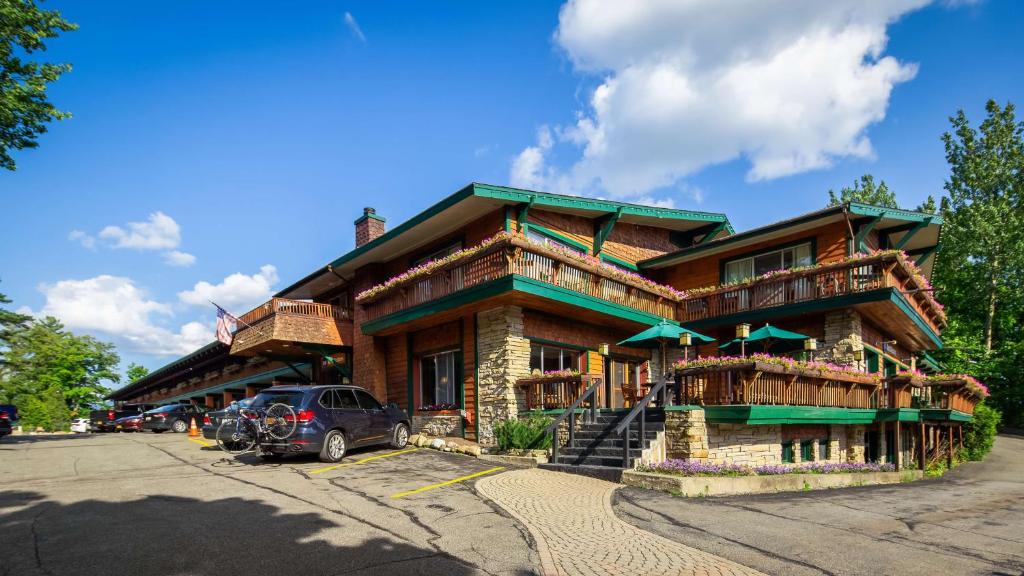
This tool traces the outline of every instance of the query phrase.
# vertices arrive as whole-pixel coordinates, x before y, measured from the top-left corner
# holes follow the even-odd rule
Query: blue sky
[[[693,3],[685,12],[652,5],[632,13],[587,12],[587,0],[565,9],[560,3],[208,2],[97,2],[46,1],[82,28],[53,42],[46,56],[75,65],[50,91],[52,100],[75,118],[53,125],[38,149],[16,153],[18,172],[1,174],[0,290],[16,301],[13,307],[58,314],[72,328],[117,343],[124,358],[155,368],[212,334],[213,314],[204,297],[229,298],[242,309],[353,247],[352,221],[370,204],[393,226],[470,181],[537,185],[555,191],[673,204],[677,207],[726,212],[739,231],[823,206],[827,192],[869,172],[887,181],[907,206],[940,193],[947,171],[939,138],[958,107],[978,122],[986,98],[1021,102],[1021,3],[1008,0],[933,3],[907,0],[836,14],[799,0],[765,15]],[[614,97],[599,101],[593,96],[615,86]]]

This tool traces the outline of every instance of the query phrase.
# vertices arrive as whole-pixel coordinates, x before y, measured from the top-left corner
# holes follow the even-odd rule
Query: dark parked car
[[[143,414],[142,429],[158,433],[169,430],[179,433],[186,432],[190,425],[191,419],[195,418],[198,425],[203,419],[205,407],[189,404],[172,404],[152,409]]]
[[[274,387],[266,389],[256,396],[252,405],[253,409],[266,408],[276,403],[285,403],[296,411],[297,425],[293,434],[284,441],[264,444],[261,448],[266,456],[279,456],[285,454],[316,453],[323,462],[339,462],[350,448],[382,444],[390,444],[399,449],[407,444],[410,432],[409,421],[405,412],[393,405],[383,406],[370,393],[358,387],[347,385]]]
[[[133,404],[129,405],[125,405],[118,409],[106,409],[90,411],[89,418],[89,430],[92,432],[112,432],[116,431],[116,424],[117,420],[127,417],[140,415],[145,411],[153,407],[152,405],[140,404]]]
[[[115,431],[120,432],[136,432],[141,431],[141,426],[143,418],[143,414],[136,414],[118,418],[115,422]]]
[[[0,410],[0,438],[7,435],[11,434],[12,430],[12,417],[13,411],[10,412],[6,410]]]
[[[255,398],[251,397],[234,402],[227,407],[221,410],[211,411],[206,413],[203,418],[202,431],[204,438],[211,440],[216,440],[216,431],[222,420],[225,416],[233,416],[237,411],[239,407],[247,408],[251,405]]]

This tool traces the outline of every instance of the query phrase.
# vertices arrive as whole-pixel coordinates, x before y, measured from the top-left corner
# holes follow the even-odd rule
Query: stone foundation
[[[462,417],[458,415],[414,415],[412,419],[412,434],[423,434],[434,437],[442,437],[456,435],[460,430]]]
[[[717,464],[731,464],[751,466],[782,464],[782,442],[792,440],[794,444],[794,464],[800,463],[800,441],[813,441],[810,461],[851,462],[864,462],[864,425],[827,425],[805,426],[775,424],[753,425],[707,422],[703,409],[681,411],[666,411],[665,432],[665,454],[668,459],[685,459]],[[823,452],[817,443],[821,440],[827,440],[827,450]]]
[[[524,337],[523,312],[520,307],[506,306],[477,313],[477,340],[479,384],[479,443],[483,445],[495,445],[493,426],[496,421],[516,417],[525,407],[525,400],[514,385],[518,378],[529,376],[530,342]]]

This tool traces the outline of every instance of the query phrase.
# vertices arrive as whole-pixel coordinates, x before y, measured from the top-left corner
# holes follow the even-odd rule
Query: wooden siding
[[[477,391],[476,374],[476,347],[474,325],[474,316],[463,318],[461,325],[462,329],[463,357],[462,370],[464,407],[466,413],[464,438],[476,441],[475,425],[476,421],[476,412],[475,408]]]
[[[387,337],[385,342],[386,379],[387,395],[386,402],[394,402],[403,410],[408,410],[408,365],[407,342],[405,333]]]
[[[552,212],[530,210],[526,222],[538,224],[565,236],[587,247],[588,253],[593,254],[593,238],[594,220],[589,218]]]
[[[845,221],[825,225],[813,230],[809,230],[758,243],[737,248],[721,253],[691,261],[679,263],[658,272],[656,276],[660,281],[681,290],[694,289],[720,285],[721,267],[723,262],[750,254],[770,250],[774,247],[786,245],[807,239],[813,239],[816,245],[817,263],[835,262],[846,256],[848,232]]]
[[[680,248],[670,241],[671,230],[618,222],[614,227],[610,235],[601,248],[601,253],[635,264],[639,261],[656,257],[678,250]]]

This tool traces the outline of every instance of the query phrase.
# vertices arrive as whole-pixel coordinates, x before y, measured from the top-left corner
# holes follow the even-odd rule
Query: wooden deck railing
[[[785,305],[870,291],[883,288],[894,288],[902,292],[912,306],[925,320],[934,331],[939,332],[944,317],[931,296],[914,283],[913,275],[895,254],[884,254],[854,262],[828,265],[808,270],[798,271],[740,285],[723,287],[711,292],[685,299],[680,305],[679,322],[687,322]]]
[[[886,387],[889,391],[888,395],[894,397],[885,407],[955,410],[968,414],[973,414],[974,408],[981,398],[977,393],[972,392],[963,379],[953,378],[946,380],[927,380],[922,377],[903,374],[886,378]]]
[[[859,408],[877,408],[879,384],[872,377],[849,374],[827,373],[810,370],[795,370],[773,364],[753,361],[748,363],[688,368],[677,372],[680,395],[679,402],[683,404],[716,405],[778,405]]]
[[[384,316],[458,292],[499,278],[516,275],[608,301],[664,318],[675,319],[677,314],[677,300],[627,279],[614,277],[613,273],[602,266],[579,261],[553,250],[547,249],[518,238],[512,238],[498,242],[475,254],[456,261],[426,276],[411,279],[407,282],[392,286],[377,295],[360,301],[370,320]]]
[[[334,319],[338,321],[351,319],[351,311],[346,308],[329,304],[279,298],[274,298],[239,317],[238,330],[242,330],[248,325],[253,325],[264,319],[277,314],[284,314]]]
[[[601,374],[582,374],[558,378],[546,377],[530,377],[517,380],[516,386],[524,391],[527,410],[544,409],[564,409],[570,406],[596,381],[601,379]]]

